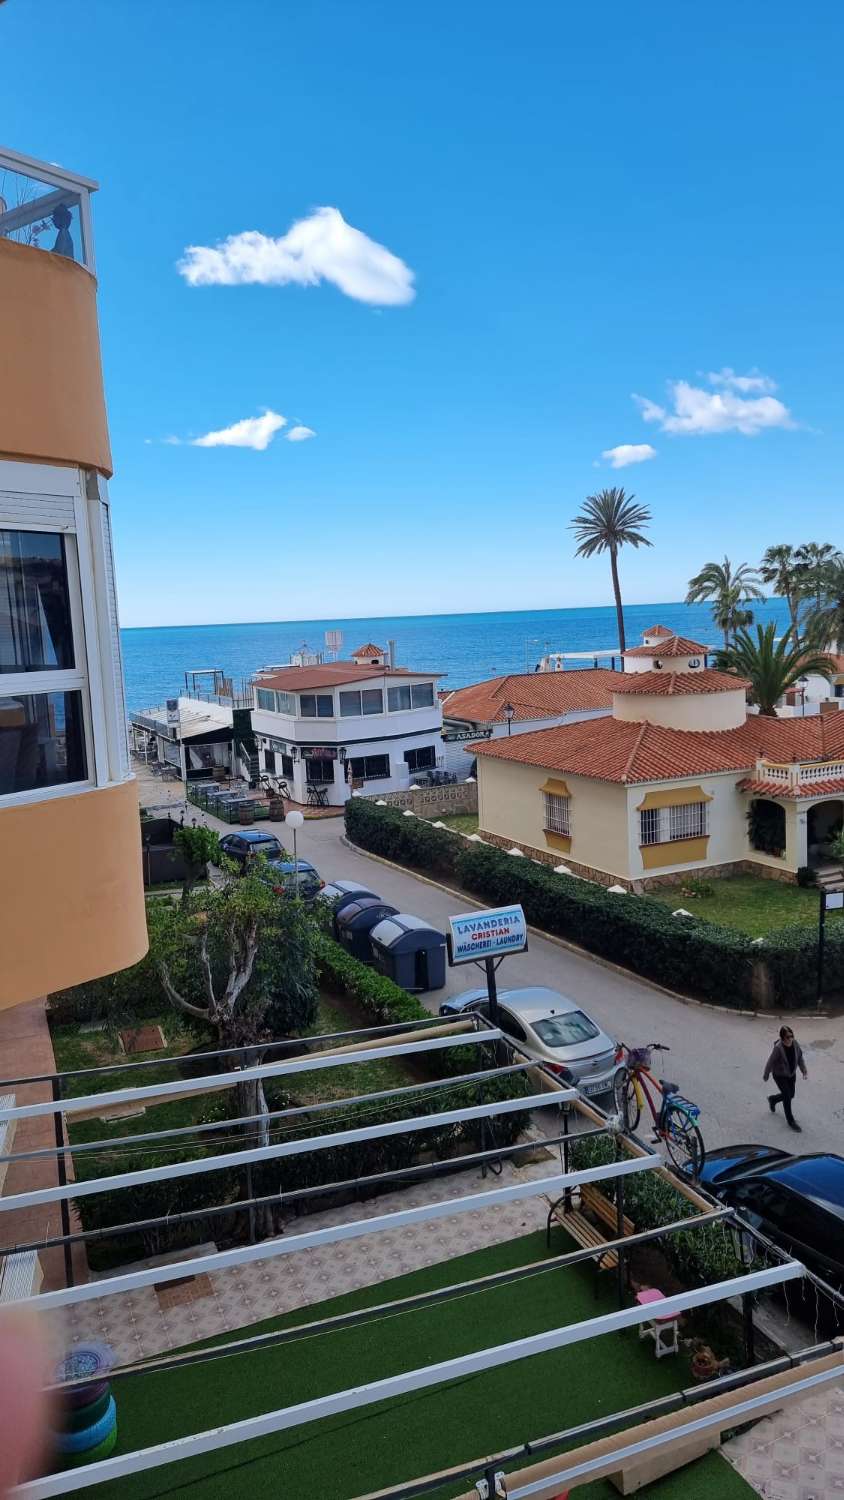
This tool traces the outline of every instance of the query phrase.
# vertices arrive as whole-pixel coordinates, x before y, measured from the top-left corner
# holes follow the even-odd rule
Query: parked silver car
[[[498,991],[499,1024],[502,1030],[522,1047],[525,1052],[547,1066],[564,1082],[578,1087],[585,1096],[594,1097],[612,1094],[617,1067],[617,1044],[576,1002],[552,989],[538,986]],[[477,988],[451,998],[441,1005],[439,1014],[452,1017],[470,1011],[488,1015],[489,1005],[486,988]]]

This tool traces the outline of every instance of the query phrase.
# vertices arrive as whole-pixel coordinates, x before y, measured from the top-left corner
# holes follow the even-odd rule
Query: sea
[[[395,640],[397,664],[441,673],[443,688],[456,688],[500,674],[533,671],[541,656],[550,651],[584,652],[611,649],[618,645],[615,607],[611,605],[553,610],[309,620],[128,628],[121,631],[128,711],[141,711],[185,691],[185,672],[218,667],[239,686],[260,666],[285,664],[292,653],[305,646],[312,651],[326,651],[326,632],[342,632],[341,657],[370,641],[386,648],[388,640]],[[721,644],[721,635],[713,623],[709,606],[665,602],[624,606],[627,646],[639,644],[646,628],[658,624],[713,648]],[[781,630],[788,626],[786,606],[780,598],[753,604],[755,622],[774,620]]]

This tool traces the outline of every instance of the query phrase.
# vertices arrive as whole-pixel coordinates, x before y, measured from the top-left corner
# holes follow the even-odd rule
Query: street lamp
[[[300,899],[300,892],[298,874],[297,833],[304,823],[304,816],[300,811],[292,810],[285,815],[284,824],[292,829],[293,839],[294,871],[295,893],[296,899]]]
[[[508,737],[511,733],[512,721],[515,711],[514,705],[508,701],[504,706],[503,710],[508,724]]]

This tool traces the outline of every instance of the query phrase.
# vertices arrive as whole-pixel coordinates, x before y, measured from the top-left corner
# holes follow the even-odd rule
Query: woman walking
[[[777,1104],[782,1102],[787,1123],[791,1129],[800,1132],[802,1127],[793,1119],[792,1104],[796,1087],[796,1078],[798,1067],[805,1081],[808,1076],[801,1047],[790,1027],[783,1025],[779,1032],[779,1038],[775,1043],[766,1064],[763,1076],[764,1082],[772,1075],[778,1092],[767,1097],[771,1112],[775,1113]]]

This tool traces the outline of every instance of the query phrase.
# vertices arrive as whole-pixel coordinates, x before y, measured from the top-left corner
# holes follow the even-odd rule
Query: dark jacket
[[[771,1074],[775,1077],[795,1077],[798,1067],[805,1078],[807,1073],[804,1061],[802,1048],[795,1037],[791,1048],[786,1048],[780,1038],[775,1043],[766,1064],[763,1077],[766,1082]]]

